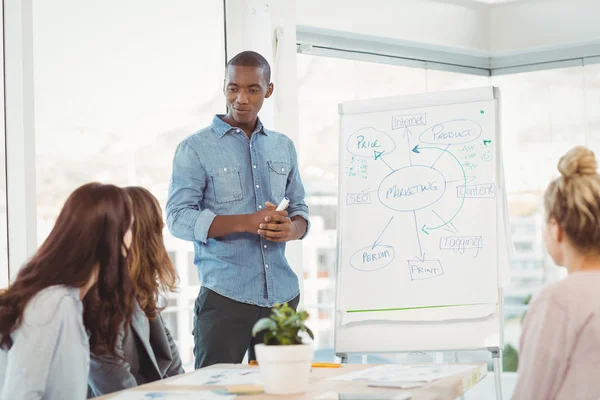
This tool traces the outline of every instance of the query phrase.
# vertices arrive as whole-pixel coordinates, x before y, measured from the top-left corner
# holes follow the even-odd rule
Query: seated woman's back
[[[561,158],[558,166],[561,176],[550,184],[545,194],[546,225],[544,231],[544,241],[547,250],[556,265],[567,267],[569,276],[548,286],[535,296],[526,315],[521,338],[517,383],[513,399],[561,399],[600,400],[600,177],[597,172],[597,164],[594,154],[584,147],[577,146]]]
[[[544,398],[573,399],[598,399],[600,395],[600,297],[598,293],[600,286],[600,270],[591,272],[579,272],[551,285],[540,292],[530,306],[530,310],[527,314],[521,338],[523,350],[519,358],[519,370],[532,371],[526,376],[520,377],[522,386],[530,387],[532,391],[522,397],[530,399]],[[525,388],[518,388],[514,395],[520,395]]]
[[[88,338],[83,321],[83,307],[80,297],[80,289],[62,286],[51,286],[36,294],[25,308],[20,326],[11,333],[13,344],[10,350],[6,349],[0,350],[0,392],[16,397],[26,397],[26,393],[32,391],[45,394],[46,398],[55,399],[70,397],[83,400],[86,396],[85,377],[89,366],[89,347]],[[15,379],[16,375],[23,379]],[[74,386],[73,382],[81,382]]]

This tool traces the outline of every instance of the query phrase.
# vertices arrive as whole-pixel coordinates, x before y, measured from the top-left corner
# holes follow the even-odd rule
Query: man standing
[[[228,114],[215,116],[210,126],[197,132],[180,143],[175,154],[166,210],[168,227],[174,236],[194,242],[195,256],[194,260],[202,286],[194,307],[194,352],[196,369],[218,363],[240,363],[248,349],[250,361],[255,359],[254,347],[262,338],[251,338],[251,330],[255,322],[270,315],[270,308],[276,303],[287,302],[296,308],[299,300],[299,281],[285,257],[285,242],[303,238],[308,232],[308,208],[304,201],[305,194],[298,169],[297,155],[293,142],[284,135],[264,128],[257,116],[265,99],[271,96],[274,88],[270,80],[270,65],[259,53],[244,51],[230,60],[226,68],[224,90]],[[276,211],[276,207],[286,196],[289,200],[287,211]]]

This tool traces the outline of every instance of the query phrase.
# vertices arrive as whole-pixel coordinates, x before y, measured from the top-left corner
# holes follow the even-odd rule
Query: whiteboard
[[[336,316],[335,339],[336,353],[475,349],[502,346],[501,287],[507,281],[509,237],[499,126],[499,89],[483,88],[347,102],[340,105],[340,150],[338,236],[338,267],[336,279]]]

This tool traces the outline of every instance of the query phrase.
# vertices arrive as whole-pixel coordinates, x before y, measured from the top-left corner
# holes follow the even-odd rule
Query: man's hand
[[[287,211],[284,216],[280,212],[274,211],[277,207],[273,204],[267,201],[266,206],[266,210],[271,210],[274,212],[265,216],[264,220],[259,226],[258,234],[267,240],[275,242],[285,242],[298,239],[300,235],[299,234],[298,229],[291,219],[287,217]]]
[[[267,201],[266,207],[259,211],[247,215],[247,226],[246,231],[257,234],[261,235],[260,230],[260,225],[267,221],[267,219],[278,217],[279,218],[287,218],[287,211],[276,211],[276,206],[268,202]]]

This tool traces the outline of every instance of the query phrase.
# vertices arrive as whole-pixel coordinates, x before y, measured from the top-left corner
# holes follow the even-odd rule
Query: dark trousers
[[[259,334],[256,338],[252,337],[252,328],[259,319],[270,316],[271,309],[234,301],[203,287],[200,292],[195,302],[194,313],[194,347],[195,369],[201,368],[220,363],[241,363],[247,350],[249,353],[249,361],[256,359],[253,345],[263,343],[264,333]],[[299,296],[288,302],[289,307],[297,308],[299,301]]]

